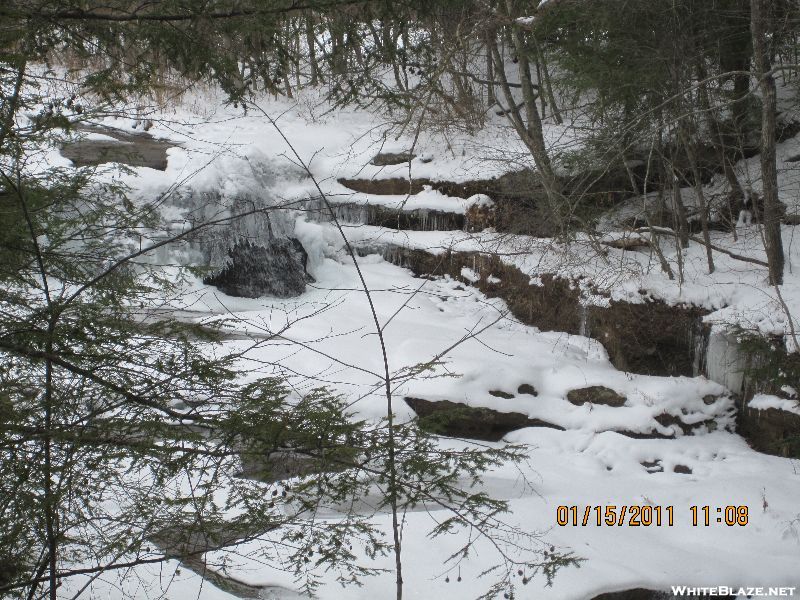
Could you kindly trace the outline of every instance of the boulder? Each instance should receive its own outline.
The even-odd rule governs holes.
[[[483,407],[473,407],[447,400],[433,401],[418,398],[406,397],[405,401],[419,417],[419,426],[432,433],[447,436],[489,441],[500,441],[507,433],[526,427],[547,427],[564,431],[562,427],[537,419],[532,419],[522,413],[514,412],[501,412]]]
[[[204,279],[205,284],[215,286],[229,296],[256,298],[263,296],[274,296],[284,298],[297,296],[304,293],[306,284],[310,279],[306,271],[307,256],[298,241],[290,238],[273,238],[260,245],[253,244],[248,240],[239,241],[229,251],[229,260],[219,273]]]
[[[575,405],[579,406],[586,403],[606,405],[613,407],[622,407],[625,403],[627,399],[608,387],[600,386],[591,386],[589,387],[572,390],[568,393],[567,397],[568,401]]]
[[[72,161],[76,167],[93,166],[108,163],[119,163],[134,167],[146,167],[163,171],[167,168],[167,149],[174,146],[179,145],[174,142],[155,138],[145,133],[132,133],[116,129],[103,127],[79,126],[77,130],[89,133],[99,133],[113,139],[102,140],[94,139],[83,139],[66,143],[60,150],[62,155]]]
[[[407,163],[414,159],[416,155],[412,153],[405,152],[395,153],[385,152],[387,153],[379,153],[371,160],[371,164],[375,166],[389,166]]]

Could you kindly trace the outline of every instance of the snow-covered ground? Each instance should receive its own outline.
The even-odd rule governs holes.
[[[608,297],[637,303],[653,297],[673,304],[688,303],[714,311],[706,320],[770,334],[791,335],[790,318],[768,281],[766,269],[714,251],[715,273],[708,276],[704,246],[693,242],[683,253],[683,283],[668,279],[655,255],[645,247],[635,251],[599,246],[594,239],[582,237],[568,247],[548,241],[486,233],[393,231],[380,228],[358,227],[347,229],[350,240],[368,246],[380,243],[434,250],[478,250],[500,253],[504,260],[533,275],[552,273],[570,279],[584,278],[600,289],[601,295],[586,293],[586,303],[606,302]],[[459,182],[493,177],[522,166],[508,158],[524,155],[524,148],[500,117],[476,136],[457,134],[447,140],[421,134],[417,140],[387,136],[388,124],[370,113],[342,109],[328,115],[314,105],[264,101],[260,106],[278,125],[332,202],[382,205],[403,210],[428,209],[463,214],[471,202],[428,189],[413,195],[373,195],[350,191],[336,181],[341,178],[379,179],[412,177]],[[151,200],[174,186],[218,193],[230,198],[242,195],[267,196],[274,203],[295,208],[297,200],[318,195],[314,185],[304,174],[283,138],[261,112],[220,106],[207,98],[190,102],[157,120],[150,133],[181,144],[169,150],[168,168],[163,172],[145,169],[132,178],[123,177],[143,199]],[[800,139],[792,138],[778,145],[780,197],[794,215],[800,195],[798,165],[790,160],[800,154]],[[787,306],[800,308],[800,251],[794,226],[782,227],[787,274],[781,292]],[[712,244],[739,255],[766,261],[761,231],[755,225],[739,228],[736,242],[729,233],[712,232]],[[408,151],[412,147],[427,159],[381,168],[369,162],[379,152]],[[319,234],[305,235],[301,225],[298,235],[315,261],[343,242],[328,235],[326,248],[321,248]],[[572,148],[580,142],[565,126],[547,126],[548,142],[557,148]],[[735,165],[741,180],[760,191],[757,156]],[[679,272],[676,249],[662,236],[661,243],[677,280]],[[706,188],[706,195],[720,193],[722,182],[719,176]],[[130,120],[106,119],[105,125],[130,129]],[[179,209],[171,217],[178,225],[187,214]],[[690,205],[693,189],[684,189],[684,197]],[[49,160],[68,164],[65,158],[49,156]],[[186,110],[192,105],[202,106],[201,112]],[[800,321],[795,314],[794,330],[800,330]],[[628,209],[639,210],[634,201]]]
[[[524,586],[517,576],[515,598],[582,600],[603,592],[639,587],[668,590],[669,586],[800,586],[800,464],[755,452],[732,430],[731,401],[723,387],[704,378],[642,376],[615,370],[598,341],[559,332],[542,332],[514,321],[504,304],[454,280],[422,280],[374,255],[360,260],[384,330],[396,397],[411,396],[524,413],[567,429],[529,428],[510,433],[505,440],[530,444],[529,463],[521,468],[507,465],[486,476],[486,492],[510,501],[509,523],[543,535],[543,543],[573,552],[583,563],[560,571],[551,588],[539,576]],[[382,359],[365,295],[337,231],[331,224],[308,222],[302,212],[283,212],[309,254],[309,270],[316,280],[304,295],[290,300],[232,298],[196,281],[173,307],[191,309],[199,320],[230,319],[230,332],[258,338],[291,324],[279,341],[258,345],[243,362],[242,373],[281,373],[301,390],[325,385],[351,399],[358,416],[377,419],[384,415],[385,402],[379,389]],[[713,310],[710,320],[745,322],[763,331],[789,333],[788,318],[766,282],[766,270],[716,253],[717,270],[712,277],[705,272],[704,249],[696,244],[686,251],[683,286],[667,279],[650,253],[606,248],[603,255],[589,238],[569,246],[490,233],[396,231],[366,226],[345,229],[351,241],[366,246],[384,243],[431,250],[514,250],[504,257],[535,279],[543,273],[588,277],[612,298],[631,300],[647,295],[675,303],[690,302]],[[177,184],[196,191],[216,191],[227,197],[254,193],[281,205],[316,193],[313,183],[302,175],[281,136],[262,115],[206,106],[200,115],[182,108],[158,121],[149,133],[176,141],[165,172],[143,169],[123,177],[142,201],[150,201]],[[410,139],[386,141],[380,120],[352,110],[318,117],[307,106],[264,103],[320,183],[336,200],[386,203],[463,212],[466,201],[428,192],[407,199],[350,194],[335,180],[340,177],[409,177],[409,164],[381,168],[367,164],[378,151],[409,151]],[[460,540],[426,537],[441,515],[435,510],[405,514],[403,533],[406,598],[471,598],[489,585],[477,575],[500,559],[485,539],[460,566],[460,574],[443,564]],[[514,140],[498,121],[481,138],[440,141],[422,136],[416,144],[432,161],[410,161],[411,176],[458,181],[487,178],[508,168],[492,150]],[[171,562],[159,567],[141,567],[122,585],[114,573],[94,583],[97,597],[118,597],[118,584],[136,597],[158,597],[169,582],[168,597],[227,598],[226,594]],[[597,526],[593,515],[585,526],[556,524],[557,506],[589,506],[673,506],[674,524],[657,526]],[[277,586],[264,597],[292,598],[292,577],[260,561],[255,543],[209,557],[211,565],[225,559],[227,574],[255,585]],[[375,561],[386,573],[343,589],[330,580],[318,596],[330,599],[392,598],[394,582],[392,558]],[[574,405],[565,398],[570,390],[597,385],[609,387],[627,398],[622,407]],[[793,227],[784,228],[788,276],[782,291],[786,305],[800,309],[800,281],[791,265],[800,263]],[[714,242],[734,252],[764,259],[756,228],[741,231],[737,242],[715,233]],[[725,506],[748,506],[749,524],[729,526],[724,523]],[[693,436],[654,420],[664,413],[698,425]],[[404,378],[414,366],[441,356],[432,378]],[[693,526],[690,506],[711,506],[711,524]],[[246,336],[233,335],[223,345],[232,351],[251,346]],[[633,439],[618,431],[675,435],[673,439]],[[550,128],[551,143],[570,138],[567,130]],[[399,400],[395,406],[400,419],[413,418],[411,409]],[[182,206],[173,206],[165,218],[180,225]],[[374,524],[389,532],[390,516],[377,513]],[[521,384],[533,385],[539,396],[517,393]],[[105,125],[128,128],[129,122],[108,120]],[[587,301],[605,301],[587,290]],[[498,398],[492,391],[501,390],[514,397]]]

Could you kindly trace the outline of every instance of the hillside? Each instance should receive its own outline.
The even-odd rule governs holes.
[[[800,115],[797,110],[796,14],[761,0],[712,5],[551,0],[543,3],[311,4],[224,2],[207,7],[158,2],[145,6],[45,3],[35,11],[16,1],[0,11],[10,24],[0,60],[0,194],[5,222],[0,238],[0,424],[0,596],[40,598],[386,598],[610,600],[791,595],[800,583],[800,397],[800,250],[793,241],[800,222]]]

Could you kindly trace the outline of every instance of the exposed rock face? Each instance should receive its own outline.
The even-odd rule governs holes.
[[[738,423],[739,433],[746,438],[754,449],[766,453],[787,457],[800,457],[800,415],[788,411],[775,408],[757,409],[746,406],[740,407]]]
[[[489,228],[495,228],[497,224],[496,208],[494,203],[479,202],[470,205],[466,212],[465,219],[465,230],[471,232],[479,232]]]
[[[167,149],[178,144],[173,142],[157,139],[147,133],[129,133],[115,129],[103,127],[81,126],[79,130],[92,133],[99,133],[114,138],[114,140],[82,140],[67,144],[61,149],[61,154],[70,160],[78,167],[91,166],[112,162],[138,167],[147,167],[158,170],[165,170],[167,165]]]
[[[702,371],[702,357],[709,328],[703,325],[702,318],[709,311],[691,306],[672,306],[660,301],[633,303],[611,301],[607,307],[597,306],[581,307],[579,288],[574,282],[548,274],[541,275],[539,285],[531,285],[529,276],[495,256],[468,252],[449,252],[434,254],[425,251],[391,246],[364,249],[365,253],[380,251],[388,262],[411,269],[417,276],[448,276],[464,281],[461,271],[466,266],[480,276],[479,280],[464,282],[476,287],[488,296],[503,298],[514,317],[524,323],[544,330],[586,335],[600,341],[608,352],[611,361],[617,369],[640,374],[667,376],[695,376]]]
[[[544,188],[535,173],[525,170],[507,174],[498,178],[465,182],[435,181],[425,178],[414,179],[398,178],[374,179],[354,179],[340,178],[338,182],[352,190],[368,194],[389,195],[417,194],[428,186],[446,195],[462,198],[469,198],[478,194],[487,196],[495,202],[490,211],[488,204],[468,218],[470,230],[478,230],[482,227],[495,227],[500,231],[537,236],[552,236],[558,232],[561,224],[549,208]]]
[[[445,400],[441,401],[430,401],[418,398],[405,397],[405,402],[418,414],[420,427],[432,433],[448,436],[488,441],[500,441],[508,432],[527,427],[546,427],[564,430],[562,427],[536,419],[531,419],[526,415],[515,412],[505,413],[482,407],[473,407]]]
[[[698,348],[703,346],[701,342],[709,333],[702,323],[702,318],[708,311],[695,307],[672,306],[660,301],[647,301],[639,304],[611,301],[609,307],[589,307],[588,322],[588,335],[603,343],[612,362],[618,369],[637,373],[657,375],[696,375],[700,370]]]
[[[615,391],[603,386],[593,386],[585,388],[571,390],[567,396],[568,401],[575,405],[579,406],[586,403],[607,405],[613,407],[620,407],[624,405],[626,401],[625,397],[620,395]]]
[[[354,178],[338,178],[338,182],[351,190],[367,194],[386,195],[416,194],[422,191],[425,185],[432,185],[431,181],[427,179],[414,179],[410,180],[402,178],[360,179]]]
[[[385,227],[392,229],[422,231],[446,231],[463,230],[465,219],[464,214],[428,209],[416,209],[408,211],[397,210],[377,205],[370,205],[365,208],[367,215],[366,221],[371,225]]]
[[[296,238],[289,238],[302,263],[304,273],[305,273],[308,279],[312,279],[307,269],[308,265],[308,254],[300,241]]]
[[[377,204],[331,202],[330,207],[320,200],[315,199],[310,201],[305,209],[313,219],[326,222],[332,222],[331,210],[337,221],[341,223],[365,224],[403,230],[426,231],[444,231],[463,230],[465,226],[465,215],[461,213],[430,209],[398,210],[394,208]]]
[[[363,247],[358,250],[365,253],[380,252],[387,261],[412,270],[418,276],[448,276],[474,286],[490,297],[500,297],[506,302],[512,314],[521,322],[541,329],[589,336],[602,343],[616,369],[639,374],[665,376],[694,376],[702,374],[749,399],[754,390],[777,393],[768,386],[770,378],[758,375],[748,383],[742,371],[750,362],[733,363],[739,351],[731,346],[730,352],[720,348],[720,335],[711,335],[710,326],[702,322],[707,310],[693,306],[675,306],[647,298],[637,304],[611,300],[607,306],[582,306],[579,282],[571,281],[549,274],[540,275],[536,284],[531,284],[531,277],[496,256],[471,252],[447,252],[435,254],[421,250],[388,245],[379,247]],[[800,420],[790,413],[775,410],[761,411],[740,407],[737,430],[759,451],[786,456],[800,456]],[[688,434],[701,425],[713,430],[718,427],[718,421],[684,422],[681,416],[664,413],[656,416],[656,421],[664,427],[676,427]],[[624,399],[617,395],[606,398],[582,398],[573,393],[569,401],[578,404],[591,401],[612,406],[623,406]],[[642,432],[618,431],[620,434],[636,438],[672,437],[660,431]],[[465,266],[478,276],[468,281],[461,275]],[[718,401],[718,397],[708,396],[703,399],[704,404],[711,405]]]
[[[299,241],[287,238],[275,238],[269,240],[263,245],[255,245],[246,240],[237,242],[229,252],[229,261],[218,274],[204,279],[205,284],[215,286],[228,295],[240,297],[255,298],[268,295],[285,298],[297,296],[303,293],[309,277],[305,269],[307,257]]]

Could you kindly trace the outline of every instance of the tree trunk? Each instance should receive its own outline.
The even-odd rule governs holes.
[[[487,32],[486,37],[486,70],[487,80],[489,83],[487,89],[487,104],[489,108],[493,107],[497,102],[495,95],[494,84],[495,84],[494,71],[491,50],[491,33]]]
[[[510,25],[511,39],[515,49],[526,117],[526,130],[535,150],[534,158],[544,181],[549,196],[556,193],[555,177],[544,140],[542,123],[536,102],[537,97],[531,77],[530,66],[526,51],[518,25]],[[512,14],[510,2],[506,2],[509,16]],[[498,69],[502,68],[502,63],[495,65]],[[498,64],[499,55],[495,57]]]
[[[314,17],[312,12],[308,10],[305,20],[305,25],[306,43],[308,52],[309,64],[311,73],[310,86],[316,86],[320,79],[319,67],[316,56],[316,35],[314,29]]]
[[[744,198],[744,191],[741,186],[731,163],[726,153],[727,149],[724,144],[724,139],[719,124],[717,111],[711,108],[707,79],[708,75],[702,60],[697,60],[697,75],[700,82],[698,93],[700,108],[706,117],[706,121],[710,134],[710,140],[716,152],[728,183],[731,189],[731,196],[728,201],[729,205],[738,205]],[[735,222],[731,220],[731,229],[734,234],[734,240],[736,240],[736,233]]]
[[[535,45],[544,80],[544,87],[551,109],[555,122],[559,125],[563,123],[563,119],[557,105],[553,92],[551,78],[544,53],[541,47],[535,37],[533,37],[533,42]]]
[[[776,87],[774,78],[770,72],[769,51],[767,47],[769,0],[751,0],[751,27],[755,68],[762,94],[762,127],[760,144],[764,210],[763,215],[764,239],[769,268],[769,280],[772,285],[779,285],[783,283],[784,256],[781,237],[776,160]]]
[[[715,269],[712,252],[709,228],[709,208],[704,195],[700,171],[694,146],[694,142],[686,132],[683,126],[680,126],[682,141],[689,161],[700,210],[700,215],[703,239],[706,247],[708,270],[709,274],[713,273]]]
[[[529,117],[533,113],[534,121],[526,125],[514,98],[507,80],[505,73],[503,61],[496,43],[493,43],[491,48],[494,61],[495,73],[497,77],[506,102],[509,106],[506,114],[520,137],[530,151],[536,165],[542,176],[543,180],[553,180],[554,176],[541,129],[541,121],[538,117],[538,110],[535,103],[535,96],[531,99],[532,111],[527,101],[525,102]]]

